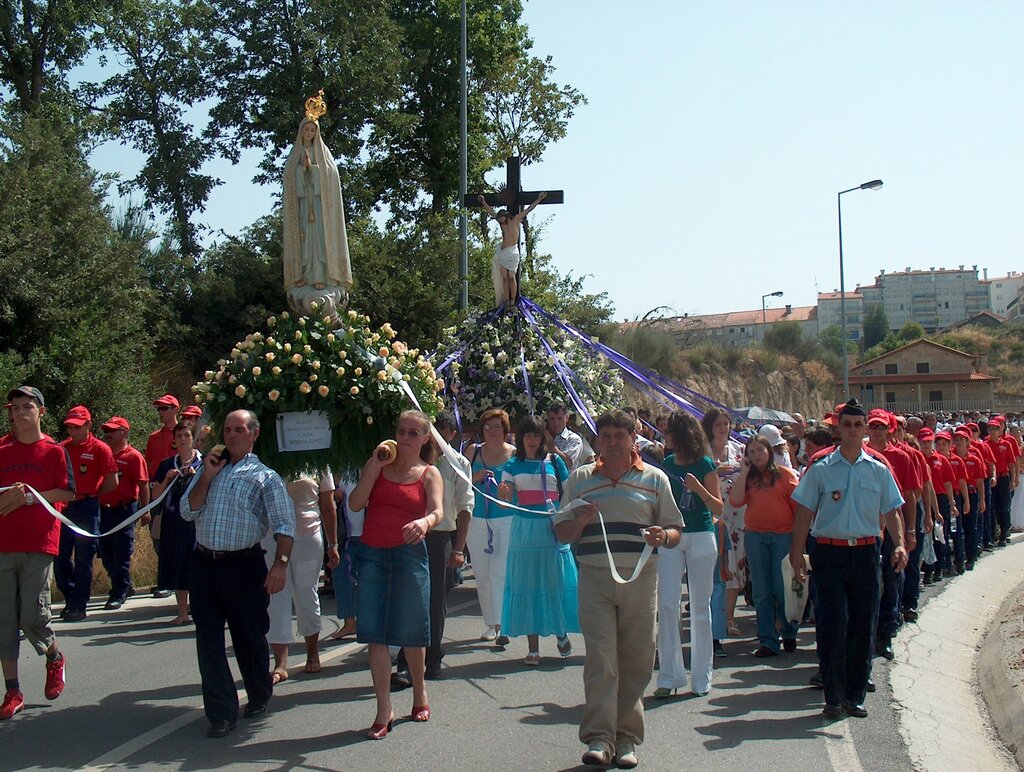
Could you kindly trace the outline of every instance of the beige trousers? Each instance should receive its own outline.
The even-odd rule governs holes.
[[[600,743],[613,751],[617,742],[628,741],[638,745],[644,741],[644,729],[642,696],[653,672],[656,644],[657,558],[652,558],[636,580],[623,586],[615,583],[607,566],[597,567],[581,565],[579,569],[579,619],[586,646],[584,670],[585,705],[579,732],[580,741],[589,746]]]

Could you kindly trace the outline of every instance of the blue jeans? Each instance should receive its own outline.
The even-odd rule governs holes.
[[[785,595],[781,566],[782,559],[789,555],[792,533],[772,533],[752,531],[748,528],[745,532],[744,540],[753,593],[759,643],[777,652],[780,648],[780,637],[776,622],[781,623],[781,638],[795,640],[798,626],[785,619]]]
[[[79,535],[66,526],[61,525],[58,555],[54,562],[55,581],[65,598],[66,606],[73,611],[84,611],[91,595],[92,572],[93,562],[97,552],[97,539]],[[64,513],[67,518],[84,530],[94,533],[99,533],[100,506],[97,497],[91,497],[70,502]]]

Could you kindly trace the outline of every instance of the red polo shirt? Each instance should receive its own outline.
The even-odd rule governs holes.
[[[979,439],[971,441],[971,448],[975,450],[984,460],[985,464],[985,477],[987,478],[989,474],[989,465],[997,463],[994,454],[989,444]]]
[[[118,471],[118,485],[113,491],[100,494],[100,505],[122,505],[132,503],[138,499],[140,487],[148,483],[149,476],[146,462],[142,454],[129,444],[121,450],[113,453],[114,458]]]
[[[175,453],[173,434],[173,429],[162,427],[149,434],[145,452],[145,462],[150,474],[155,474],[161,462]],[[160,482],[152,479],[149,482]]]
[[[984,444],[989,447],[993,454],[995,459],[996,471],[997,476],[1009,475],[1010,467],[1016,459],[1014,453],[1014,449],[1012,444],[1004,438],[995,439],[991,436],[985,440]]]
[[[950,459],[937,452],[934,452],[930,455],[926,455],[931,474],[931,478],[937,495],[947,495],[945,484],[948,482],[952,486],[955,494],[958,485],[957,478],[953,464]]]
[[[890,443],[881,452],[889,462],[901,494],[907,491],[921,490],[923,486],[919,470],[911,456],[902,449]]]
[[[62,445],[69,455],[74,476],[77,498],[96,497],[107,474],[116,473],[118,469],[109,446],[90,434],[85,442],[75,445],[69,440],[65,440]]]
[[[75,489],[70,459],[63,447],[45,438],[32,443],[12,442],[0,447],[0,487],[9,486],[16,482],[26,483],[39,492],[55,489]],[[0,552],[14,552],[58,554],[61,523],[40,503],[16,509],[0,519]],[[63,510],[63,502],[53,505],[58,510]]]

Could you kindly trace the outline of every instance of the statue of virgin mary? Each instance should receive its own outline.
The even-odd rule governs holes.
[[[304,300],[316,300],[315,295],[322,290],[331,295],[341,295],[336,300],[340,302],[352,286],[352,278],[339,173],[330,151],[322,140],[318,120],[326,111],[321,89],[319,96],[307,100],[305,116],[300,123],[295,142],[284,169],[283,228],[284,287],[290,299],[302,307]]]

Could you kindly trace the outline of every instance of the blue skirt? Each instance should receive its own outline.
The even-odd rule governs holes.
[[[578,576],[576,565],[568,545],[560,545],[555,537],[550,517],[516,514],[512,524],[502,614],[502,632],[511,636],[531,634],[542,635],[559,635],[579,631],[577,590]]]
[[[424,542],[387,548],[372,547],[360,542],[357,548],[357,565],[358,591],[356,601],[357,641],[361,643],[374,643],[397,646],[426,647],[430,642],[429,597],[430,586],[427,550]]]
[[[332,569],[332,585],[335,593],[336,605],[336,616],[340,619],[356,618],[356,601],[358,589],[357,578],[357,551],[361,540],[359,536],[350,536],[345,541],[338,566]]]

